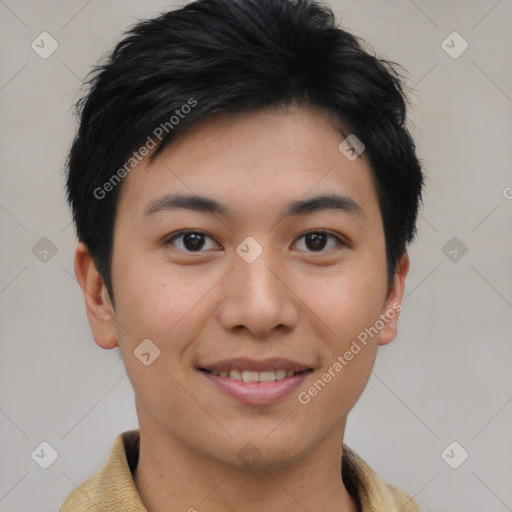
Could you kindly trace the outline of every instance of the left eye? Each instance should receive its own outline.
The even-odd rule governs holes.
[[[315,232],[310,232],[303,235],[298,239],[299,241],[304,240],[303,244],[312,252],[323,252],[323,248],[324,250],[328,244],[328,240],[331,239],[333,242],[330,247],[327,247],[327,249],[331,249],[337,246],[344,246],[345,244],[337,237],[333,235],[323,231],[313,231]]]

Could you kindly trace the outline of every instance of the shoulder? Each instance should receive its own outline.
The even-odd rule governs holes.
[[[70,492],[61,506],[58,512],[87,512],[97,510],[95,502],[96,489],[98,488],[99,473],[97,473]]]
[[[100,471],[72,490],[61,505],[60,512],[96,512],[100,510],[107,512],[123,509],[133,512],[142,512],[146,510],[141,502],[132,477],[131,468],[136,463],[138,456],[138,448],[139,430],[131,430],[118,435],[115,440],[108,459]]]
[[[342,465],[342,476],[347,489],[352,489],[352,493],[357,493],[362,512],[423,512],[418,503],[406,492],[384,482],[368,464],[356,453],[344,444],[343,446]]]

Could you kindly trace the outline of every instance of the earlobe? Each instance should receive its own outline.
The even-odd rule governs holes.
[[[385,345],[391,342],[396,337],[399,314],[402,308],[402,302],[405,285],[405,279],[409,269],[409,256],[405,251],[397,265],[392,288],[389,293],[383,309],[381,313],[381,319],[385,326],[380,330],[378,345]]]
[[[118,344],[117,335],[115,327],[115,312],[111,303],[107,290],[103,281],[89,252],[83,243],[79,243],[75,253],[74,269],[77,280],[83,292],[86,308],[86,312],[95,343],[102,348],[109,349],[115,348]]]

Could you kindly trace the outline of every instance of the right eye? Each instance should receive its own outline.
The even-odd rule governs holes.
[[[201,250],[205,246],[208,239],[213,242],[214,248],[219,246],[212,237],[201,231],[193,230],[185,230],[177,233],[168,238],[165,244],[168,245],[172,245],[186,252],[206,252]],[[178,241],[178,243],[174,242]]]

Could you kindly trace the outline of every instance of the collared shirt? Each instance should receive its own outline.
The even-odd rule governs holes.
[[[138,463],[139,451],[140,429],[123,432],[116,437],[108,459],[100,471],[72,491],[67,497],[60,508],[60,512],[148,512],[141,500],[133,479],[133,472]],[[343,443],[342,470],[342,477],[347,490],[359,501],[360,512],[423,512],[418,504],[405,492],[384,483],[362,458]]]

